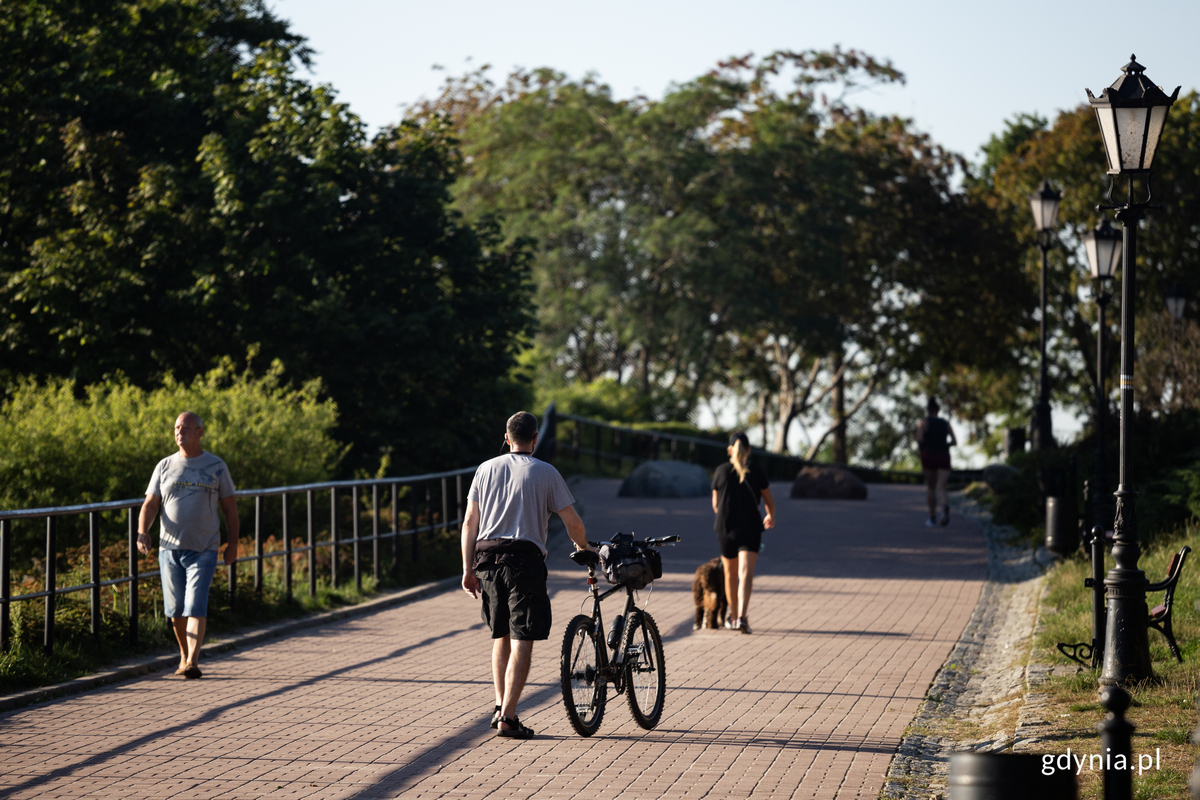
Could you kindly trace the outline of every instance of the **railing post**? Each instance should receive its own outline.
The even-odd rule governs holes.
[[[394,578],[399,581],[399,549],[400,545],[399,534],[398,507],[398,498],[400,485],[397,483],[393,483],[391,497],[392,535],[392,569]]]
[[[449,511],[448,478],[444,477],[441,480],[442,528],[444,532],[448,531],[450,522]]]
[[[309,597],[314,598],[316,594],[316,561],[314,503],[314,491],[310,489],[306,492],[307,526],[308,579]]]
[[[262,497],[257,495],[254,499],[255,550],[254,583],[255,592],[261,594],[263,586],[263,560],[264,552],[262,536]]]
[[[129,576],[130,574],[128,611],[129,623],[129,638],[131,645],[136,645],[138,641],[139,625],[138,571],[139,567],[138,551],[136,545],[136,518],[137,510],[131,508],[127,510]]]
[[[283,492],[281,503],[281,526],[284,545],[285,563],[284,561],[285,593],[286,600],[290,603],[293,598],[293,579],[292,546],[290,534],[289,515],[289,493]]]
[[[463,477],[460,472],[456,477],[456,517],[458,524],[460,532],[465,522],[465,514],[463,488]]]
[[[90,591],[91,632],[94,638],[99,635],[101,625],[100,620],[101,607],[100,576],[100,569],[99,512],[93,510],[89,515],[89,543]]]
[[[10,600],[11,594],[10,574],[11,532],[11,520],[0,520],[0,652],[8,652],[11,634]]]
[[[431,536],[435,530],[434,521],[434,511],[432,489],[432,484],[429,479],[424,482],[425,488],[425,502],[427,523]]]
[[[372,484],[372,576],[375,583],[376,591],[379,587],[379,558],[380,554],[379,539],[379,489],[378,484]]]
[[[352,489],[351,505],[352,509],[352,525],[353,543],[352,547],[353,559],[353,574],[356,592],[362,592],[360,560],[360,537],[359,488],[356,484]]]
[[[613,431],[613,439],[617,462],[617,472],[619,476],[623,469],[623,462],[620,431],[614,428]]]
[[[580,459],[580,425],[577,419],[572,424],[572,441],[574,460],[577,464]]]
[[[56,535],[57,521],[54,516],[48,516],[46,534],[45,589],[47,593],[45,597],[44,642],[44,652],[48,657],[52,653],[54,641],[54,627],[56,576]]]
[[[227,590],[231,615],[236,611],[237,601],[237,561],[239,553],[235,552],[233,562],[227,566]],[[227,544],[227,549],[232,545]]]
[[[595,446],[594,450],[595,464],[598,471],[601,467],[601,429],[599,425],[593,425],[594,432]]]
[[[411,557],[413,561],[417,561],[419,557],[418,544],[418,507],[417,488],[416,484],[410,484],[410,507],[412,531],[411,538]]]
[[[337,531],[336,488],[331,488],[330,493],[331,509],[330,526],[331,546],[330,544],[331,558],[331,574],[330,585],[335,590],[338,584],[337,577],[337,544],[338,540]]]

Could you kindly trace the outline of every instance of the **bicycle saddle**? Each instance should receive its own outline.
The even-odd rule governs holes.
[[[578,550],[571,553],[569,557],[577,564],[581,566],[593,566],[599,564],[600,558],[597,552],[590,550]]]

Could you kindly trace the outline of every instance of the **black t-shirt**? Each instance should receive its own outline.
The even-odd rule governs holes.
[[[926,426],[923,438],[919,444],[919,448],[922,452],[930,454],[943,453],[948,454],[950,450],[949,439],[950,426],[947,420],[939,417],[927,417],[925,420]]]
[[[711,487],[717,494],[718,508],[714,528],[718,533],[727,534],[735,531],[748,533],[761,532],[764,528],[759,509],[762,491],[769,488],[769,481],[764,470],[756,464],[751,463],[744,482],[740,481],[731,463],[725,463],[716,468]]]

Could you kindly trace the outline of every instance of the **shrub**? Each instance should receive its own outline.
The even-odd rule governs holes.
[[[180,411],[191,410],[201,415],[205,426],[204,448],[225,459],[239,489],[326,480],[346,450],[330,436],[338,418],[334,401],[320,399],[321,383],[313,380],[294,390],[283,382],[283,366],[277,361],[259,378],[248,370],[238,373],[228,358],[215,368],[186,385],[168,377],[159,388],[147,391],[119,379],[89,386],[78,393],[71,379],[50,379],[43,384],[27,378],[16,386],[0,413],[0,507],[7,509],[53,506],[140,497],[158,460],[174,452],[173,423]]]

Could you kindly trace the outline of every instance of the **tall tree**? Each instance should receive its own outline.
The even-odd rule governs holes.
[[[464,225],[450,209],[448,189],[461,165],[459,153],[445,126],[402,124],[367,142],[361,124],[327,87],[315,87],[295,75],[309,57],[303,42],[257,0],[74,2],[58,1],[0,6],[0,58],[10,79],[0,90],[0,309],[5,368],[17,374],[69,375],[85,383],[120,372],[145,385],[164,373],[200,374],[225,354],[240,358],[252,349],[284,362],[290,375],[303,380],[320,377],[341,409],[340,437],[355,444],[347,467],[376,467],[382,452],[395,448],[397,467],[457,462],[486,453],[495,420],[482,417],[491,406],[514,401],[505,381],[529,324],[526,252],[522,244],[502,245],[493,224]]]

